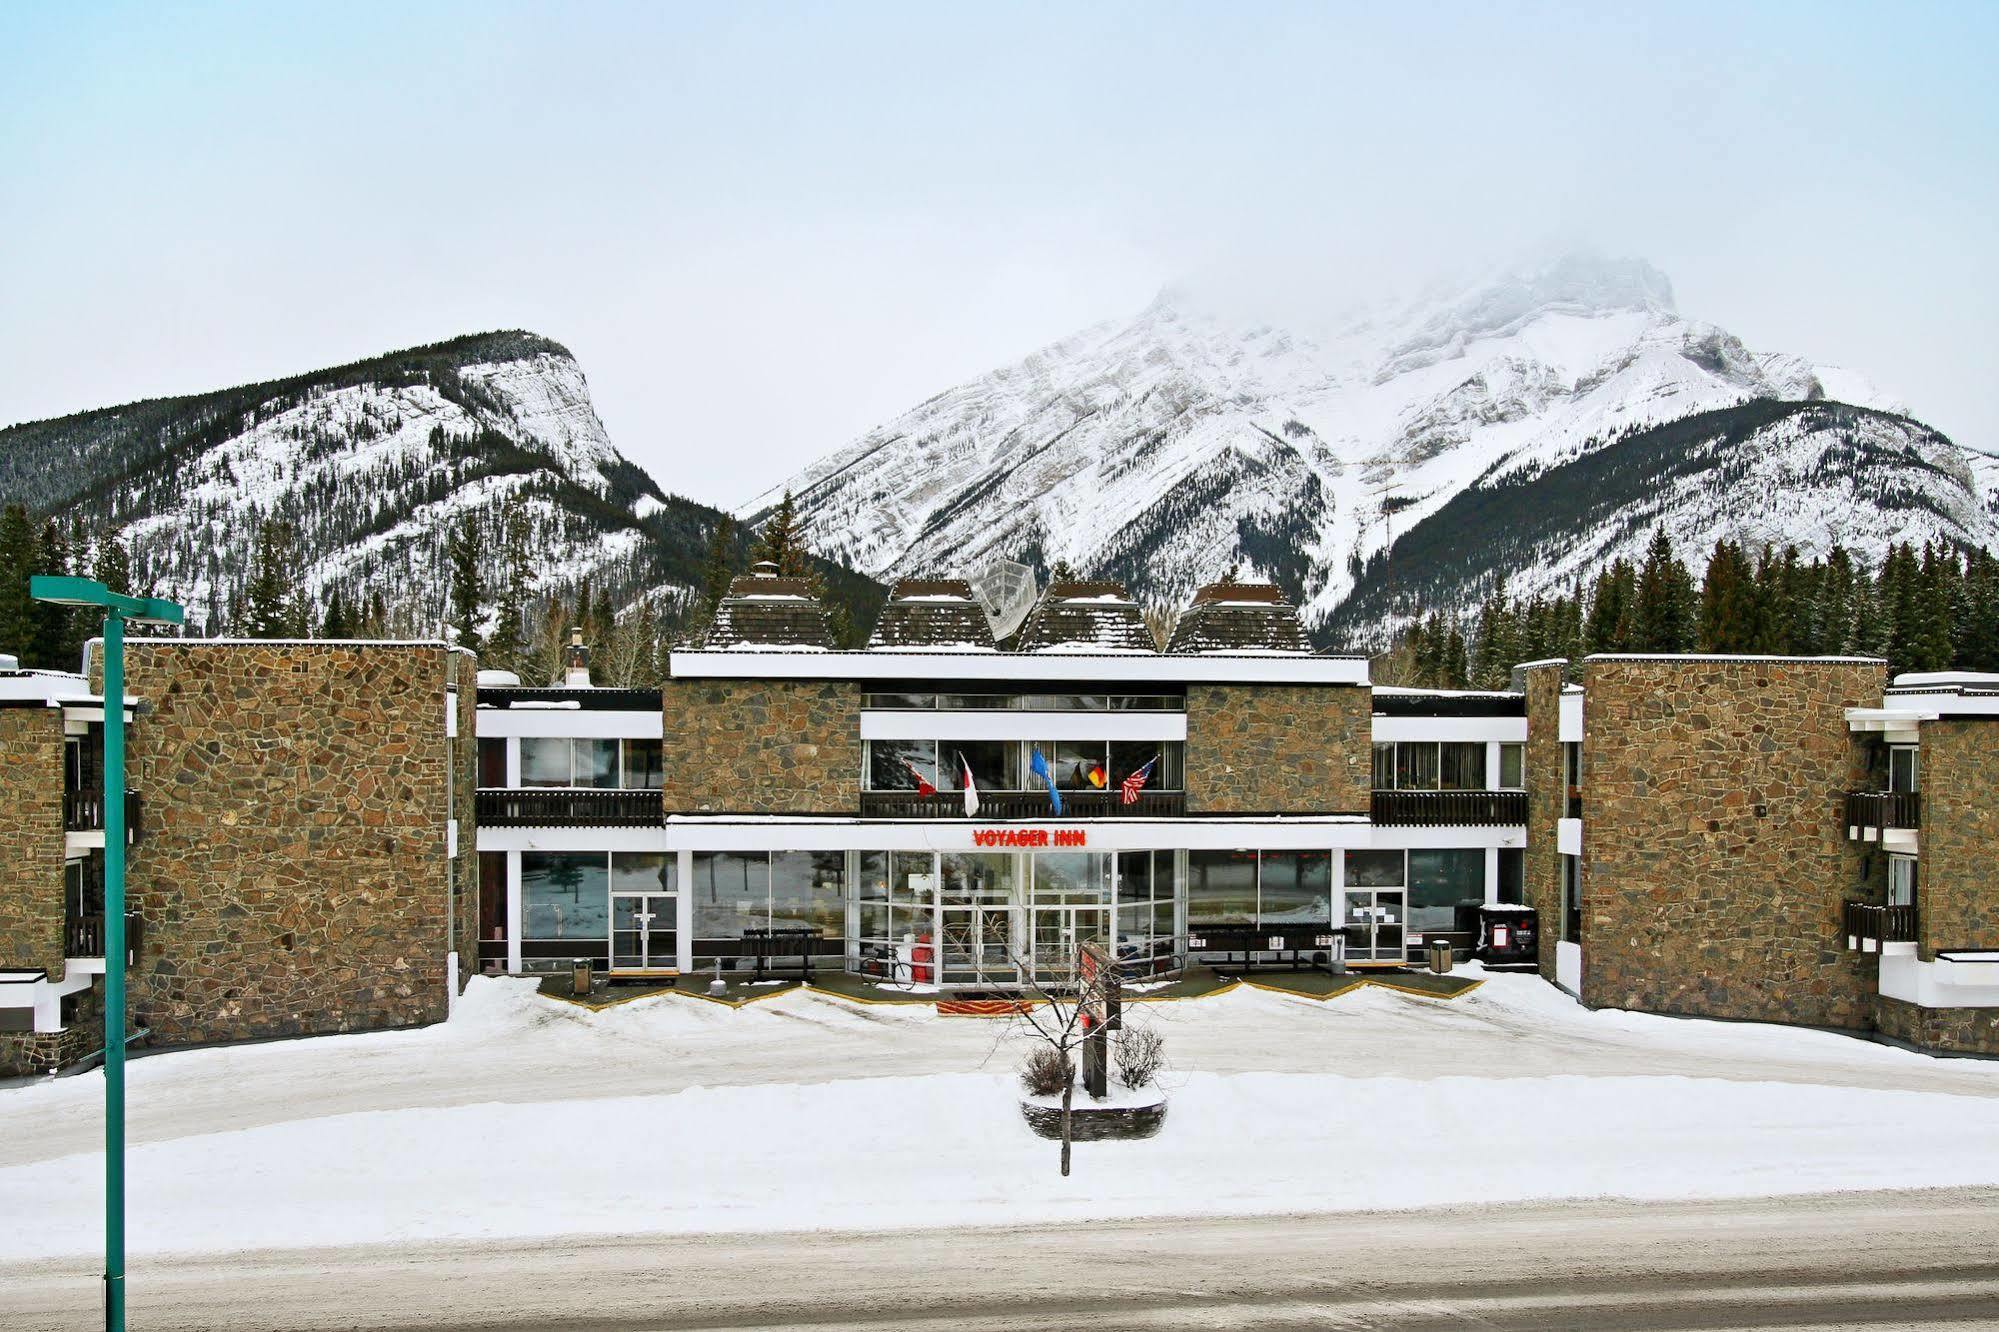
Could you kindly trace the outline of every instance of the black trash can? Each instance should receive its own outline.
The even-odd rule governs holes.
[[[1480,907],[1477,945],[1473,955],[1483,963],[1505,965],[1531,964],[1538,961],[1538,914],[1534,908],[1516,904],[1488,904]]]

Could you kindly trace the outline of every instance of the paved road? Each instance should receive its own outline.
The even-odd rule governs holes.
[[[131,1281],[132,1327],[170,1332],[444,1329],[662,1332],[666,1329],[781,1328],[1053,1332],[1057,1329],[1304,1328],[1666,1329],[1999,1326],[1999,1190],[1844,1195],[1681,1205],[1573,1204],[1187,1222],[1119,1222],[1092,1228],[531,1242],[263,1253],[249,1257],[143,1262]],[[76,1332],[99,1325],[91,1264],[0,1266],[0,1321],[17,1332]]]

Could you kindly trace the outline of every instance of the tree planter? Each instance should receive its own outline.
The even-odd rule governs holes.
[[[1076,1142],[1146,1139],[1156,1135],[1163,1125],[1167,1108],[1165,1096],[1155,1088],[1134,1092],[1117,1088],[1111,1097],[1102,1102],[1094,1101],[1079,1090],[1073,1098],[1071,1110],[1071,1139]],[[1026,1096],[1020,1101],[1024,1119],[1037,1135],[1055,1141],[1062,1137],[1061,1097],[1057,1096]]]

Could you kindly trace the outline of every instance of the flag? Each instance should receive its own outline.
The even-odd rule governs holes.
[[[1093,764],[1089,769],[1086,776],[1091,785],[1098,789],[1105,789],[1107,782],[1107,774],[1102,764]]]
[[[972,771],[964,759],[961,752],[958,757],[962,772],[962,777],[965,817],[975,817],[980,807],[979,797]]]
[[[1158,759],[1157,754],[1150,760],[1144,766],[1127,776],[1121,783],[1122,803],[1128,805],[1136,803],[1145,784]]]
[[[936,794],[936,788],[912,762],[905,758],[901,761],[917,785],[917,789],[919,796],[927,797]]]
[[[1051,769],[1037,745],[1032,749],[1030,767],[1031,773],[1046,785],[1051,801],[1053,812],[1059,816],[1062,812],[1062,800]]]

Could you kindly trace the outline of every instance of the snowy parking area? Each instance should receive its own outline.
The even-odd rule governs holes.
[[[1156,1140],[1079,1145],[1073,1178],[1056,1175],[1056,1149],[1021,1123],[1004,1024],[793,991],[736,1011],[669,994],[593,1013],[536,996],[527,982],[475,980],[452,1022],[431,1029],[160,1055],[131,1065],[130,1243],[136,1252],[211,1251],[402,1240],[1020,1223],[1073,1217],[1256,1214],[1576,1197],[1697,1198],[1999,1183],[1999,1063],[1939,1060],[1819,1032],[1586,1011],[1534,977],[1505,975],[1452,1002],[1368,988],[1324,1002],[1244,988],[1206,999],[1140,1007],[1168,1039],[1170,1117]],[[86,1253],[100,1242],[100,1080],[89,1075],[0,1090],[0,1208],[16,1219],[15,1258]]]

